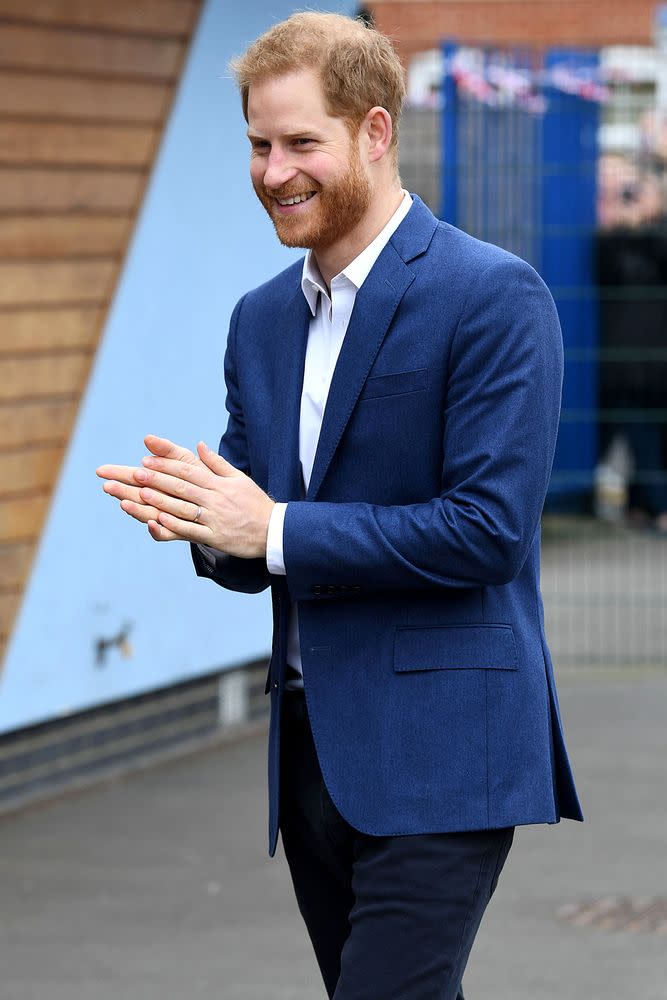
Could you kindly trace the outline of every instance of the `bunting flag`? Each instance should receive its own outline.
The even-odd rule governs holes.
[[[480,53],[459,52],[445,64],[445,73],[453,77],[460,92],[483,104],[492,107],[517,106],[534,114],[544,114],[548,106],[548,100],[544,91],[554,90],[600,104],[608,102],[611,95],[609,82],[631,82],[629,75],[622,74],[616,69],[609,71],[571,66],[565,63],[534,71],[527,68],[506,65],[491,61],[485,65]]]

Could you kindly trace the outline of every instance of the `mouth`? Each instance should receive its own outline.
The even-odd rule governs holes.
[[[274,197],[276,206],[280,214],[291,214],[299,210],[300,206],[311,200],[316,195],[317,191],[310,191],[291,196],[286,198],[282,198]]]

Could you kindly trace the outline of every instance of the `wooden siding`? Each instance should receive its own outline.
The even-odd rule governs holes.
[[[12,627],[100,334],[202,0],[11,0],[0,0],[0,462],[0,663]]]

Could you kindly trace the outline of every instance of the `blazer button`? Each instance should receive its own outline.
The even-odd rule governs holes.
[[[327,591],[329,595],[332,595],[336,593],[338,589],[337,586],[333,585],[328,585],[327,587]]]
[[[318,597],[321,593],[322,589],[320,585],[314,585],[312,589],[312,593]]]

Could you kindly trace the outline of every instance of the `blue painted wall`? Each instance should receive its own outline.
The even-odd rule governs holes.
[[[137,463],[144,453],[143,435],[153,432],[192,447],[201,437],[215,448],[226,421],[222,365],[229,315],[238,296],[289,264],[296,255],[277,244],[271,225],[251,190],[247,169],[248,147],[238,94],[226,68],[229,59],[274,22],[288,16],[295,7],[283,0],[251,0],[240,7],[225,0],[211,0],[205,5],[105,329],[0,678],[0,733],[154,688],[265,654],[270,647],[268,598],[234,595],[194,576],[186,545],[155,543],[104,494],[93,470],[102,462]],[[96,662],[96,640],[116,636],[130,622],[130,656],[111,648],[102,666]],[[323,8],[351,14],[352,5],[341,3]]]

